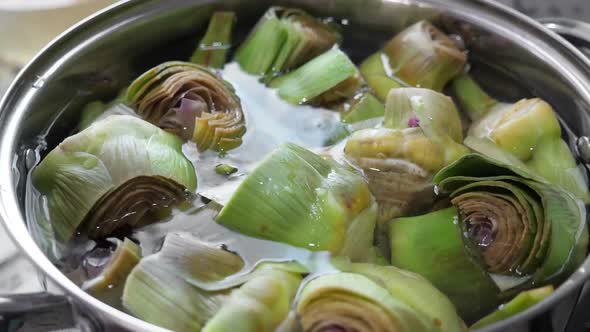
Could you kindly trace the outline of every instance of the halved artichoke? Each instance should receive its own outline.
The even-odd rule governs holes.
[[[133,227],[156,221],[155,213],[161,209],[185,201],[196,187],[196,177],[194,169],[190,161],[186,159],[181,150],[182,142],[176,137],[138,118],[121,115],[113,115],[66,139],[45,157],[32,173],[33,186],[47,199],[47,210],[56,238],[64,242],[70,239],[79,231],[87,232],[93,238],[101,238],[122,227]]]
[[[351,97],[355,95],[361,84],[360,76],[356,67],[346,54],[336,47],[314,58],[297,69],[286,74],[275,78],[269,83],[269,87],[276,88],[279,96],[284,100],[293,104],[311,104],[329,106],[340,101]]]
[[[259,75],[271,75],[284,72],[295,68],[329,49],[342,38],[333,25],[318,20],[299,9],[276,7],[271,7],[259,21],[245,42],[241,45],[236,54],[235,59],[247,73]]]
[[[135,108],[136,112],[146,120],[185,139],[194,141],[201,152],[210,149],[217,151],[228,151],[241,145],[243,136],[246,131],[245,120],[240,101],[230,84],[226,82],[204,67],[194,64],[182,62],[167,62],[149,70],[134,81],[128,89],[127,102]]]
[[[465,325],[461,320],[451,302],[439,291],[426,280],[418,275],[401,270],[391,266],[379,266],[368,264],[354,264],[345,272],[320,276],[308,282],[300,292],[297,313],[300,317],[302,330],[306,332],[347,331],[356,331],[360,332],[379,331],[413,332],[428,331],[453,332],[466,331]]]
[[[415,213],[431,205],[434,195],[432,179],[433,174],[466,153],[467,149],[460,144],[462,140],[461,122],[457,111],[451,99],[432,90],[412,88],[399,88],[391,91],[387,99],[384,122],[385,128],[367,129],[355,131],[346,143],[345,151],[346,157],[363,170],[369,181],[369,186],[379,205],[379,222],[383,223],[397,216]]]
[[[414,86],[441,91],[448,82],[463,71],[467,59],[465,53],[456,46],[450,38],[427,21],[421,21],[402,31],[387,43],[383,49],[366,59],[360,66],[360,71],[367,83],[373,90],[378,98],[384,101],[391,89],[409,86]]]
[[[330,160],[324,159],[305,149],[293,144],[287,144],[281,146],[271,153],[243,182],[219,214],[216,220],[222,225],[247,235],[285,243],[315,251],[326,251],[347,256],[354,260],[366,260],[373,254],[372,245],[376,214],[376,204],[363,177],[351,169]]]
[[[211,18],[206,32],[192,56],[190,62],[208,67],[219,68],[223,68],[226,61],[227,54],[231,46],[231,37],[236,20],[236,16],[234,12],[226,11],[221,11],[217,12],[214,12]]]
[[[253,272],[246,283],[234,290],[222,307],[206,324],[202,331],[207,332],[242,331],[247,332],[273,332],[286,318],[301,282],[301,275],[284,270],[271,264],[263,264]]]
[[[568,146],[561,138],[561,128],[553,109],[548,103],[538,98],[524,99],[514,104],[502,103],[488,96],[469,75],[464,75],[453,81],[453,90],[466,112],[473,122],[469,130],[465,144],[477,152],[505,161],[511,158],[502,155],[509,154],[521,162],[511,161],[512,165],[522,167],[541,176],[546,180],[571,192],[584,201],[590,202],[587,183],[582,173],[577,167],[576,162]]]
[[[544,183],[533,180],[531,175],[478,154],[470,154],[439,172],[435,178],[441,191],[450,194],[452,204],[456,207],[417,217],[395,219],[390,225],[392,264],[423,275],[452,299],[464,318],[470,321],[480,318],[482,314],[491,309],[504,297],[519,289],[560,282],[574,270],[585,258],[588,242],[584,205],[567,192]]]

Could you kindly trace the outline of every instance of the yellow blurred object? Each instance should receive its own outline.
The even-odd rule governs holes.
[[[75,23],[95,12],[107,6],[116,2],[116,0],[0,0],[0,62],[15,67],[19,67],[25,64],[50,41]]]

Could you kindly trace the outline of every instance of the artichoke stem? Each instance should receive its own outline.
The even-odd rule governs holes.
[[[452,81],[452,88],[453,92],[459,101],[463,109],[472,121],[475,121],[484,116],[488,110],[498,103],[498,101],[489,96],[478,84],[472,77],[467,74],[463,74]]]
[[[222,68],[225,64],[228,51],[231,45],[231,37],[236,20],[236,16],[234,12],[215,12],[212,16],[207,30],[204,37],[200,42],[197,48],[193,54],[190,61],[193,63],[209,67],[218,68]]]

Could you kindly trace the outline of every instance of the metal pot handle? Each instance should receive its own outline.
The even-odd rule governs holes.
[[[25,331],[30,332],[62,331],[75,332],[97,332],[101,330],[98,325],[96,320],[91,317],[86,316],[79,312],[67,296],[61,295],[56,295],[44,292],[38,293],[11,295],[0,295],[0,331],[15,332]]]

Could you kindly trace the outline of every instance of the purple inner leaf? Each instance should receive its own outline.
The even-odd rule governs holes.
[[[420,121],[416,116],[412,116],[408,121],[408,127],[413,128],[419,127],[420,123]]]

